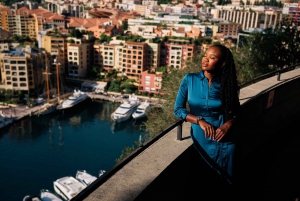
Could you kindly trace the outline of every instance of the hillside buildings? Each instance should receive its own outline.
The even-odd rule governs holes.
[[[293,19],[299,19],[299,4],[286,4],[284,8],[279,8],[263,6],[239,6],[239,2],[235,1],[230,5],[207,7],[194,1],[188,1],[175,5],[158,5],[157,1],[147,0],[124,0],[120,3],[107,0],[99,1],[60,1],[46,0],[47,8],[37,7],[33,4],[16,4],[15,9],[0,5],[0,54],[1,79],[0,88],[36,92],[43,79],[43,73],[46,69],[54,75],[59,71],[59,76],[78,79],[85,78],[89,70],[93,68],[108,70],[116,70],[121,75],[135,80],[139,92],[159,93],[163,77],[161,72],[156,71],[162,66],[171,69],[181,69],[187,67],[187,62],[200,52],[206,49],[210,44],[194,42],[200,39],[211,38],[224,44],[225,40],[236,41],[240,32],[244,30],[261,29],[274,26],[285,17],[289,16]],[[38,48],[24,48],[25,44],[21,44],[22,48],[18,48],[5,39],[11,35],[22,35],[37,41]],[[83,33],[81,37],[69,36],[74,30]],[[102,40],[106,37],[110,37],[110,41]],[[125,38],[130,36],[136,39]]]

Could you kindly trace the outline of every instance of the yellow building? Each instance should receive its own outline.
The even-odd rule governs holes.
[[[38,88],[43,81],[43,77],[42,73],[44,69],[45,63],[45,54],[42,52],[36,52],[28,53],[21,50],[12,50],[14,51],[9,51],[5,53],[0,53],[0,59],[1,79],[0,88],[13,90],[18,91],[24,91],[30,94],[35,94],[38,92]]]
[[[80,43],[82,44],[74,43],[70,43],[68,46],[68,71],[67,75],[70,77],[75,78],[82,78],[86,77],[89,60],[93,58],[90,58],[89,49],[90,44],[88,43]]]
[[[155,69],[159,67],[160,63],[160,50],[161,44],[160,42],[158,43],[146,43],[148,44],[147,51],[147,69],[149,69],[153,72],[155,72]]]

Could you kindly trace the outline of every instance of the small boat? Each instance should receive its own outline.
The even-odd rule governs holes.
[[[34,195],[26,195],[23,199],[23,201],[41,201],[41,200],[38,196]]]
[[[105,174],[103,173],[107,173],[106,172],[105,170],[100,170],[99,173],[99,177],[100,177]]]
[[[0,129],[9,125],[13,123],[14,119],[15,118],[6,117],[3,113],[3,111],[1,111],[0,118]]]
[[[42,189],[40,193],[40,197],[41,201],[62,201],[64,200],[59,197],[59,196],[52,192],[47,189]]]
[[[132,116],[134,119],[138,119],[142,118],[146,116],[146,109],[149,107],[150,103],[146,100],[147,101],[142,102],[137,108],[135,112],[132,115]]]
[[[86,172],[86,170],[78,170],[76,174],[76,179],[78,180],[86,186],[90,185],[91,183],[97,179],[98,178]]]
[[[68,99],[59,104],[57,107],[58,110],[62,110],[70,108],[75,106],[76,105],[77,105],[82,102],[90,98],[87,93],[83,92],[79,90],[74,90],[74,92],[70,97],[69,95]]]
[[[128,100],[124,101],[115,111],[116,112],[113,112],[111,116],[112,120],[116,122],[120,122],[128,120],[139,105],[140,103],[139,99],[133,94],[129,96]]]
[[[86,186],[82,183],[73,177],[71,176],[68,176],[60,178],[53,182],[55,192],[63,198],[63,199],[68,200],[72,199],[74,197],[83,190]]]

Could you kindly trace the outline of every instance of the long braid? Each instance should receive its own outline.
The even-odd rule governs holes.
[[[224,120],[226,121],[232,119],[235,114],[237,113],[235,105],[237,100],[238,100],[238,86],[236,74],[236,70],[234,61],[233,56],[231,52],[227,47],[220,45],[214,45],[219,48],[222,54],[223,62],[225,62],[225,64],[222,69],[220,79],[221,77],[221,96],[222,104],[224,115]]]

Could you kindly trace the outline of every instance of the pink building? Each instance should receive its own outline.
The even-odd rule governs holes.
[[[140,72],[139,79],[138,93],[145,92],[157,94],[161,93],[160,92],[161,87],[162,83],[162,73],[160,72],[153,73],[149,73],[148,70],[141,73]]]

